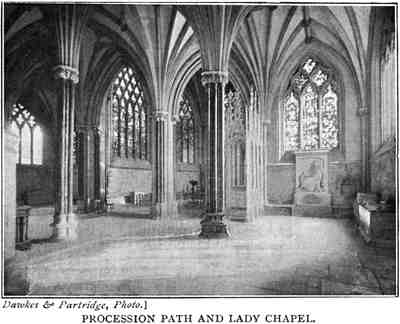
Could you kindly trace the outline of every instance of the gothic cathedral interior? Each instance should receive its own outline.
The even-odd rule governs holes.
[[[9,295],[328,295],[396,294],[396,199],[397,69],[396,6],[263,5],[93,4],[59,4],[7,3],[3,5],[4,90],[3,95],[3,228],[4,290]]]

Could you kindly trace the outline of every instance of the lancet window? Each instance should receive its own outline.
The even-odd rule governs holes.
[[[113,124],[113,155],[122,158],[130,158],[143,160],[147,160],[147,153],[148,125],[146,103],[146,95],[144,91],[143,84],[140,80],[136,72],[130,67],[124,67],[118,74],[113,84],[112,106]]]
[[[37,123],[35,117],[22,105],[18,103],[13,105],[13,109],[11,113],[11,127],[18,136],[17,159],[17,164],[41,165],[43,158],[43,135],[41,127]]]
[[[182,163],[193,164],[195,161],[195,126],[194,121],[193,110],[190,101],[187,97],[183,97],[180,103],[179,111],[178,115],[179,119],[176,129],[177,141],[177,155],[178,161]]]

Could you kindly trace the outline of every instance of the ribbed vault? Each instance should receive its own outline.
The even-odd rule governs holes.
[[[293,53],[301,49],[304,44],[316,43],[327,51],[334,52],[344,60],[352,72],[360,94],[360,105],[365,105],[365,86],[367,70],[366,63],[368,44],[368,27],[370,20],[370,7],[360,6],[355,7],[323,6],[264,6],[252,11],[243,22],[234,43],[231,57],[240,67],[245,62],[246,68],[241,67],[243,75],[247,73],[260,95],[261,104],[264,109],[265,118],[269,118],[269,112],[273,90],[277,83],[284,82],[280,74],[283,68],[293,57]],[[297,52],[300,59],[302,52]]]
[[[344,7],[338,6],[217,6],[128,5],[92,5],[91,15],[83,38],[81,51],[78,117],[82,123],[98,123],[99,109],[109,86],[119,69],[125,64],[132,64],[143,77],[150,93],[152,109],[168,111],[173,115],[173,110],[191,78],[200,70],[227,70],[234,85],[240,89],[246,101],[252,86],[258,91],[265,118],[269,118],[269,110],[272,106],[273,91],[282,80],[280,76],[283,68],[305,44],[314,43],[337,56],[344,62],[352,73],[359,92],[359,106],[366,105],[366,84],[368,73],[367,60],[370,46],[369,41],[371,8],[366,6]],[[10,5],[6,6],[5,14],[6,94],[17,99],[23,89],[34,83],[37,88],[52,88],[52,69],[56,64],[56,41],[51,31],[54,26],[47,9],[38,5]]]

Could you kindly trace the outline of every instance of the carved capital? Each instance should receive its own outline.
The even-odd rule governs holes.
[[[164,111],[156,111],[154,112],[154,116],[156,120],[157,121],[166,121],[168,117],[168,112]]]
[[[173,115],[171,119],[172,124],[175,125],[180,121],[180,117],[177,115]]]
[[[58,79],[71,80],[76,85],[79,81],[79,73],[78,69],[69,66],[63,65],[58,65],[53,69],[54,71],[55,78]]]
[[[359,106],[357,113],[358,116],[360,117],[368,115],[369,113],[368,107],[364,106],[360,107]]]
[[[201,81],[203,85],[204,86],[211,83],[222,83],[224,84],[228,82],[228,72],[218,71],[206,71],[202,73],[201,77]]]

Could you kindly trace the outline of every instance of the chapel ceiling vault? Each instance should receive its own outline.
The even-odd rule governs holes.
[[[311,44],[316,44],[340,57],[352,72],[364,101],[364,91],[368,68],[366,64],[369,53],[373,10],[368,6],[344,7],[340,6],[221,6],[118,5],[91,5],[89,17],[81,51],[80,70],[80,95],[85,103],[78,108],[86,110],[81,117],[89,121],[99,115],[96,111],[88,113],[88,107],[99,106],[103,96],[116,74],[126,62],[134,65],[141,73],[151,94],[154,110],[165,110],[176,105],[190,79],[202,68],[208,70],[228,70],[231,80],[248,98],[251,86],[255,87],[260,95],[261,107],[271,107],[270,96],[285,66],[295,55],[299,55]],[[12,75],[23,75],[30,80],[48,71],[55,62],[55,57],[40,61],[34,58],[50,56],[54,53],[55,39],[49,31],[52,27],[51,11],[54,5],[22,5],[10,4],[5,7],[5,29],[7,78],[12,81]],[[37,55],[33,55],[20,67],[15,63],[21,52],[39,39],[46,47],[36,46]],[[47,53],[40,53],[40,48],[48,48]],[[91,94],[83,98],[85,93]]]

